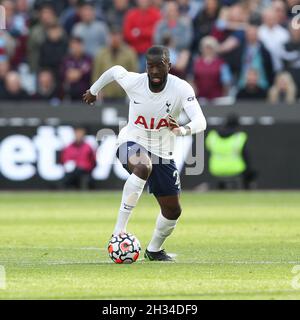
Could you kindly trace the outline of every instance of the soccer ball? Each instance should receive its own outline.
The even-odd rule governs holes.
[[[108,252],[110,257],[115,263],[120,264],[125,263],[129,264],[134,262],[138,259],[140,252],[141,248],[139,240],[133,235],[129,233],[124,233],[124,234],[113,236],[109,242],[108,247]]]

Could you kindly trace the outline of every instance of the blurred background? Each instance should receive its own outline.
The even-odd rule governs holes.
[[[203,191],[213,189],[300,189],[300,109],[299,105],[300,85],[300,19],[296,9],[300,1],[294,0],[181,0],[173,1],[151,0],[98,0],[94,1],[70,0],[5,0],[0,2],[6,17],[6,29],[0,30],[0,189],[90,189],[103,190],[120,189],[127,174],[115,160],[114,147],[117,136],[111,135],[98,144],[95,137],[99,129],[107,128],[118,134],[120,124],[126,122],[128,110],[125,92],[115,83],[104,88],[95,109],[81,104],[81,96],[105,70],[117,64],[124,66],[128,71],[145,72],[145,52],[153,43],[167,46],[171,52],[172,73],[189,82],[194,88],[208,123],[208,130],[200,139],[186,137],[179,147],[177,153],[182,171],[182,182],[184,189]],[[187,164],[183,162],[198,145],[205,147],[205,168],[202,175],[186,175],[184,169]],[[180,120],[183,124],[188,119],[183,115]]]

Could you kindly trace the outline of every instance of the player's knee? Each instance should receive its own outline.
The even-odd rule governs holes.
[[[176,208],[174,210],[174,218],[177,219],[181,216],[182,210],[180,206],[176,206]]]
[[[175,205],[177,206],[166,206],[162,209],[162,213],[164,217],[170,220],[176,220],[181,216],[182,210],[180,205]]]
[[[147,180],[150,175],[152,170],[152,166],[150,162],[149,164],[138,164],[134,166],[133,173],[139,177],[144,180]]]

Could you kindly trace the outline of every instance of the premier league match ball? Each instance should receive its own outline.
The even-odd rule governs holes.
[[[122,234],[117,236],[113,236],[109,242],[108,247],[108,252],[110,257],[115,263],[120,264],[125,263],[129,264],[134,262],[138,259],[140,252],[141,248],[139,240],[133,235],[128,233],[127,233]]]

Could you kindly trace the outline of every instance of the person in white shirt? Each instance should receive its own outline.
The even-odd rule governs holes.
[[[284,45],[289,41],[290,37],[288,30],[287,30],[279,24],[277,18],[276,13],[273,8],[267,8],[263,13],[263,24],[259,27],[258,34],[259,39],[270,53],[272,58],[274,68],[276,72],[282,70],[283,66],[283,60],[282,62],[284,51]]]
[[[161,211],[157,219],[156,226],[153,236],[145,252],[145,257],[150,260],[171,261],[171,257],[161,248],[165,240],[173,231],[181,214],[181,209],[179,201],[180,185],[179,173],[173,159],[176,136],[191,135],[206,130],[206,122],[192,87],[185,81],[175,76],[169,74],[171,66],[169,50],[163,46],[152,46],[146,54],[147,64],[147,72],[142,74],[129,72],[121,66],[115,66],[103,73],[100,77],[83,96],[83,101],[92,105],[96,100],[99,92],[104,86],[113,81],[117,81],[125,91],[130,99],[128,124],[119,132],[117,156],[127,171],[131,174],[124,185],[120,210],[113,235],[125,233],[130,214],[137,203],[147,181],[151,192],[156,198],[160,206]],[[191,121],[184,126],[179,126],[177,120],[183,108]]]

